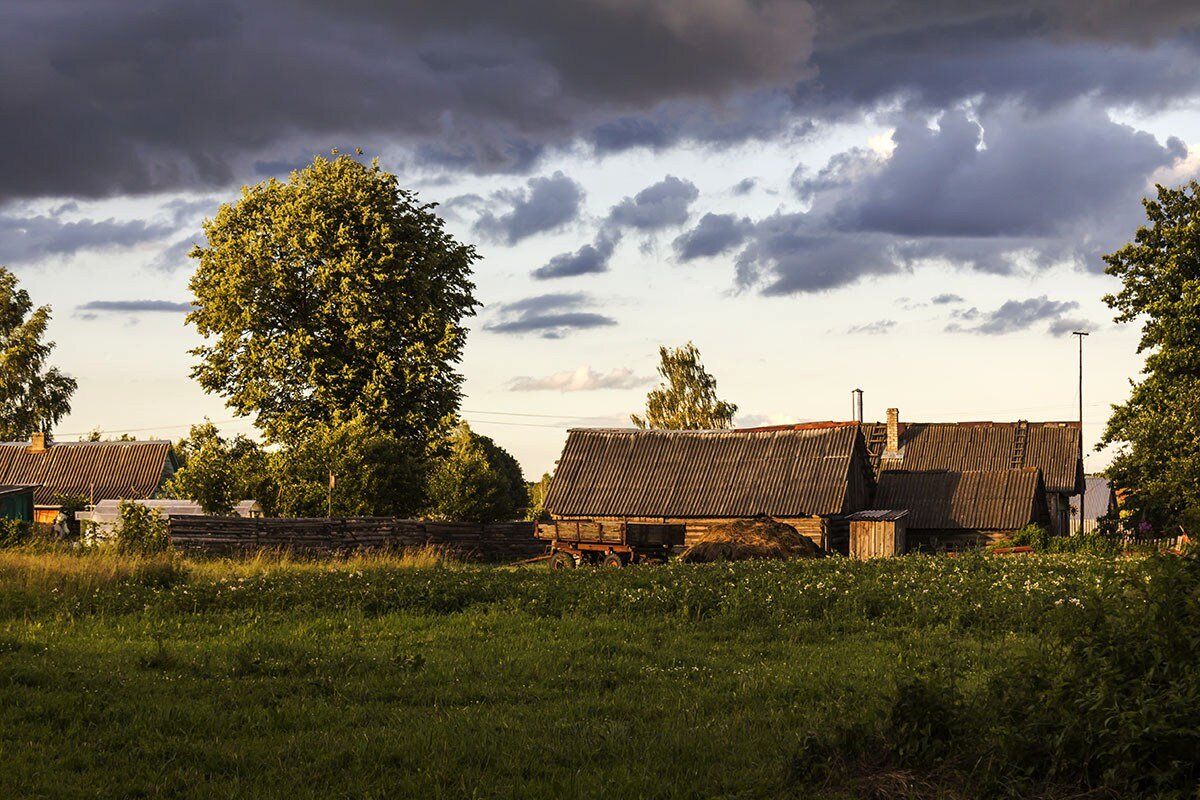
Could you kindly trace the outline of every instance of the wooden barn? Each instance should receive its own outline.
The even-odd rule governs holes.
[[[913,471],[991,472],[1031,468],[1041,471],[1048,510],[1046,525],[1051,534],[1065,535],[1069,532],[1070,498],[1080,493],[1084,479],[1081,457],[1079,426],[1077,422],[1027,422],[901,423],[897,409],[889,409],[885,423],[862,423],[861,427],[873,466],[879,478],[889,471]],[[876,502],[876,507],[896,507]]]
[[[1021,469],[949,471],[929,471],[887,470],[880,474],[874,505],[880,508],[908,510],[905,520],[907,550],[965,549],[1005,538],[1029,524],[1047,525],[1049,514],[1041,471],[1033,466]]]
[[[685,540],[690,543],[702,536],[713,523],[767,515],[788,523],[823,548],[845,549],[848,532],[843,515],[868,507],[875,487],[864,441],[856,426],[834,426],[812,429],[688,431],[608,429],[572,429],[547,494],[545,508],[555,521],[570,521],[681,524],[686,528]]]
[[[163,482],[173,474],[178,465],[170,441],[49,442],[42,434],[35,434],[31,442],[0,443],[0,485],[34,485],[34,521],[50,524],[55,521],[62,497],[79,497],[91,504],[102,500],[141,499],[153,497]]]

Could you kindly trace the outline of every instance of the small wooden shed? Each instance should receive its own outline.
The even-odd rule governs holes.
[[[849,556],[859,560],[900,555],[906,553],[906,518],[909,512],[905,510],[893,510],[882,509],[860,511],[846,517],[850,527]]]
[[[0,485],[0,518],[20,520],[27,522],[34,522],[34,492],[40,485]]]

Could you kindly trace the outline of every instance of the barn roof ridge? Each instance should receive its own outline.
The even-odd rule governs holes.
[[[98,446],[132,445],[151,445],[174,444],[170,439],[140,439],[136,440],[112,440],[90,441],[49,441],[45,444],[47,450],[58,447]],[[9,447],[30,447],[31,443],[27,441],[0,441],[0,446]]]

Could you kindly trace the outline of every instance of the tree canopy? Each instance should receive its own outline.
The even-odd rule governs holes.
[[[1128,503],[1137,514],[1159,524],[1174,522],[1200,502],[1200,412],[1195,399],[1200,396],[1200,185],[1194,181],[1180,188],[1157,187],[1157,198],[1143,200],[1149,224],[1139,227],[1133,241],[1105,257],[1106,273],[1122,280],[1122,289],[1104,299],[1117,313],[1117,323],[1142,323],[1139,352],[1147,354],[1142,379],[1134,384],[1128,402],[1115,406],[1099,446],[1116,444],[1118,448],[1107,473],[1117,486],[1129,490]]]
[[[281,516],[324,517],[329,509],[331,474],[333,478],[332,516],[411,516],[421,513],[424,505],[424,482],[427,468],[424,452],[412,443],[381,430],[363,414],[347,420],[315,425],[305,437],[273,454],[272,464],[279,487],[278,510]]]
[[[463,421],[453,432],[446,453],[431,472],[428,485],[429,511],[432,516],[450,520],[488,522],[521,519],[529,506],[529,493],[520,467],[515,458],[489,438],[475,433]]]
[[[732,419],[738,407],[734,404],[718,399],[716,392],[716,379],[707,372],[700,360],[700,353],[691,341],[679,348],[659,347],[661,363],[657,370],[663,381],[660,386],[648,392],[645,416],[631,415],[632,422],[639,428],[691,430],[727,429],[732,427]]]
[[[349,156],[336,154],[330,159],[319,157],[284,183],[273,179],[244,189],[239,200],[225,205],[203,226],[207,241],[189,254],[200,262],[191,281],[195,307],[186,318],[206,340],[192,352],[199,360],[192,373],[204,389],[221,395],[238,414],[252,415],[269,441],[283,442],[304,437],[310,428],[365,414],[384,433],[422,446],[443,436],[459,404],[461,377],[456,371],[467,332],[461,323],[477,306],[470,277],[476,251],[449,236],[431,204],[421,204],[375,162],[368,166]]]
[[[201,424],[192,426],[188,435],[174,446],[181,466],[164,486],[162,492],[164,496],[197,501],[209,514],[229,514],[237,503],[246,499],[257,500],[267,515],[274,513],[278,490],[272,471],[271,457],[257,443],[245,436],[223,437],[214,424],[207,420]]]
[[[43,340],[51,317],[51,308],[48,304],[35,308],[27,291],[19,287],[16,277],[6,268],[0,266],[0,439],[10,441],[27,439],[34,431],[52,432],[53,427],[71,410],[70,399],[77,387],[76,381],[53,367],[48,367],[46,362],[55,345]]]

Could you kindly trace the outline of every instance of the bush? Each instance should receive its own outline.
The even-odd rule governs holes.
[[[458,521],[489,522],[519,519],[524,516],[529,505],[529,492],[517,460],[487,437],[474,433],[465,422],[457,426],[450,439],[447,455],[434,467],[428,481],[429,514],[435,518]]]
[[[146,554],[164,552],[170,548],[169,526],[167,521],[160,516],[157,510],[128,500],[122,500],[119,505],[119,517],[115,530],[115,536],[117,547],[121,552]]]
[[[1010,539],[997,542],[994,547],[1030,546],[1037,552],[1045,552],[1049,549],[1050,537],[1047,531],[1039,525],[1030,524],[1015,533]]]
[[[0,547],[12,547],[24,544],[33,538],[34,526],[30,523],[23,520],[4,518],[0,520]]]
[[[1068,536],[1054,537],[1038,525],[1032,524],[1018,531],[1009,539],[994,543],[993,548],[1001,547],[1028,546],[1038,553],[1073,553],[1103,555],[1117,555],[1121,550],[1121,546],[1115,538],[1103,532],[1081,533]]]

